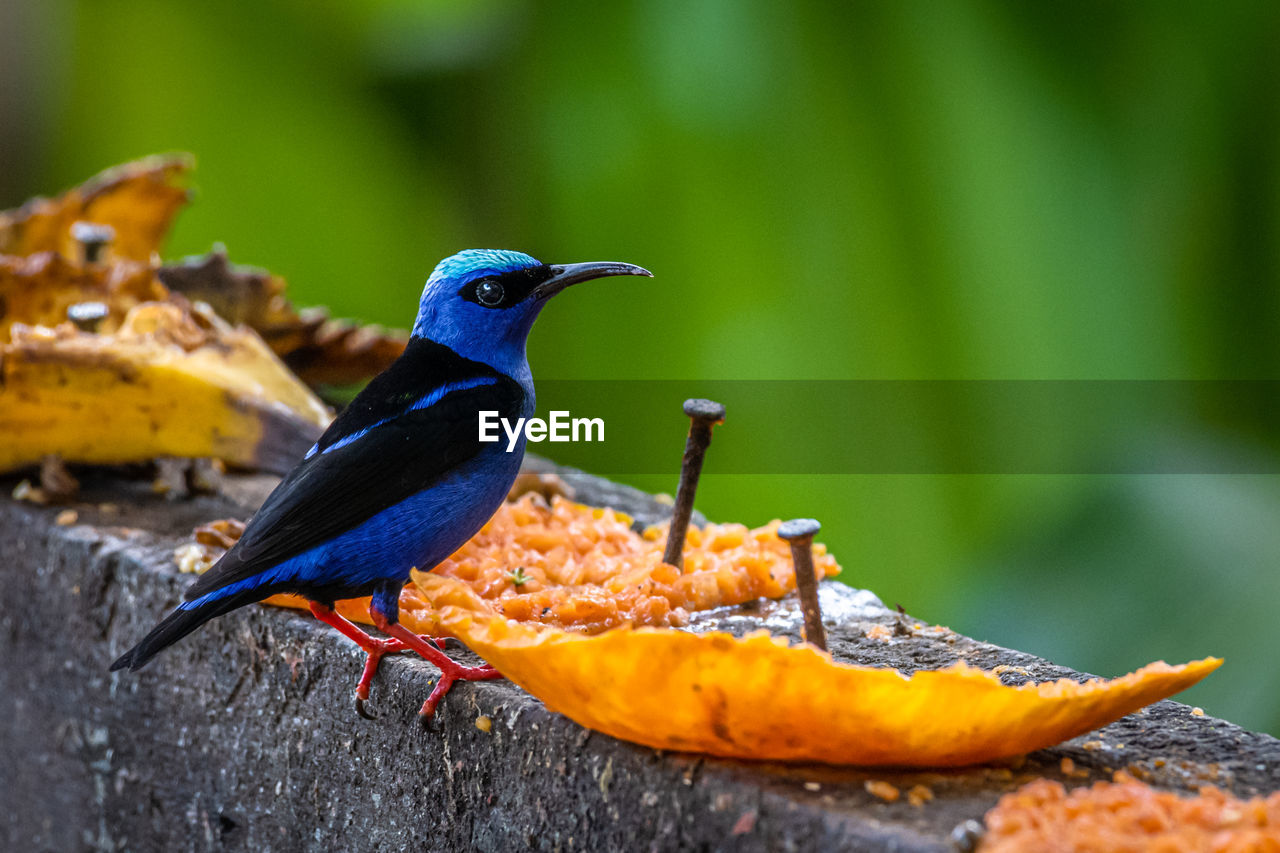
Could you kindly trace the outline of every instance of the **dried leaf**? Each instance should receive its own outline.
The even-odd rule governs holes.
[[[298,316],[284,296],[285,280],[264,270],[229,263],[225,250],[219,248],[205,255],[188,258],[179,263],[160,266],[156,275],[170,291],[181,294],[192,301],[204,301],[229,323],[249,325],[260,331],[294,323]]]
[[[386,369],[402,353],[408,338],[403,332],[389,332],[377,326],[360,326],[350,321],[332,320],[324,309],[297,311],[285,297],[286,281],[263,270],[229,264],[224,252],[217,250],[206,255],[159,268],[158,277],[172,290],[192,300],[206,301],[225,319],[253,327],[296,374],[311,387],[354,385]]]
[[[280,354],[287,365],[310,386],[341,386],[359,383],[384,370],[403,352],[408,340],[408,334],[374,325],[360,325],[348,320],[327,319],[327,311],[313,307],[299,314],[305,330],[315,328],[300,344]],[[271,333],[273,341],[279,338],[279,333]],[[317,326],[313,324],[318,318],[325,318]]]

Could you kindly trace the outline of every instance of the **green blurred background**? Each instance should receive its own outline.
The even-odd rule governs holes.
[[[556,379],[1259,379],[1276,377],[1280,316],[1276,277],[1280,247],[1280,6],[1272,2],[909,2],[841,3],[710,0],[599,3],[213,0],[23,0],[0,5],[0,206],[68,187],[111,164],[162,150],[196,153],[199,199],[180,219],[167,253],[176,257],[226,243],[232,258],[286,275],[297,303],[330,305],[336,314],[406,327],[429,269],[440,257],[470,245],[519,248],[549,260],[620,259],[653,268],[657,280],[582,288],[547,311],[529,347],[536,375]],[[759,524],[775,516],[816,515],[849,580],[922,618],[1099,674],[1120,675],[1150,660],[1224,655],[1227,666],[1182,698],[1249,727],[1279,733],[1280,481],[1263,475],[1035,476],[717,476],[714,449],[698,505],[711,517]],[[1176,440],[1181,455],[1256,454],[1274,466],[1278,435],[1189,414]],[[674,412],[670,458],[633,482],[672,492],[683,431]]]

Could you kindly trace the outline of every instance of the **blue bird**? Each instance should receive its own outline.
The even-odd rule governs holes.
[[[454,681],[501,677],[490,666],[464,667],[398,622],[398,597],[413,568],[432,569],[468,540],[496,512],[517,475],[526,444],[522,433],[516,447],[479,441],[479,412],[489,410],[514,423],[535,413],[535,392],[526,354],[527,335],[547,300],[572,284],[607,276],[652,274],[637,266],[619,263],[545,264],[517,251],[466,250],[441,261],[427,281],[409,341],[402,355],[364,388],[264,502],[236,544],[186,591],[184,602],[143,639],[113,663],[110,670],[139,669],[155,655],[214,617],[277,593],[296,593],[310,600],[312,613],[357,643],[369,655],[357,691],[357,709],[364,717],[369,684],[384,653],[411,649],[439,667],[442,676],[421,710],[427,718]],[[372,595],[370,611],[375,626],[391,639],[375,639],[334,611],[335,600]]]

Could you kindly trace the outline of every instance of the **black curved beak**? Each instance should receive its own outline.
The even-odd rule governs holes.
[[[554,265],[550,267],[551,277],[534,288],[534,295],[540,299],[549,298],[571,285],[590,280],[604,277],[630,275],[652,277],[652,273],[645,269],[632,264],[613,262],[588,262],[563,265]]]

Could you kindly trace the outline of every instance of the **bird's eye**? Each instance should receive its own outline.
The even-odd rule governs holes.
[[[495,281],[491,280],[486,280],[479,283],[476,288],[476,299],[481,304],[490,307],[496,306],[503,301],[504,291],[502,285]]]

